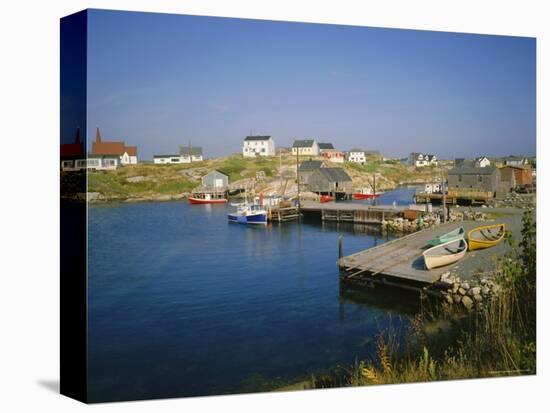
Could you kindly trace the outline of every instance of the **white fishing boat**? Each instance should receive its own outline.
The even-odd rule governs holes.
[[[426,268],[429,270],[454,263],[464,257],[468,248],[467,244],[464,238],[450,241],[430,248],[423,253]]]
[[[263,207],[258,204],[250,204],[244,203],[242,204],[237,204],[237,211],[228,214],[228,220],[232,222],[244,224],[252,224],[267,225],[267,211]]]

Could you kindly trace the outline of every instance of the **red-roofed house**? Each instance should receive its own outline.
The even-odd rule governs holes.
[[[96,129],[96,137],[94,142],[92,142],[92,155],[114,155],[119,156],[122,165],[133,164],[137,164],[137,146],[126,146],[124,141],[114,141],[108,142],[102,141],[100,132],[98,127]]]
[[[80,130],[78,127],[77,129],[74,143],[66,144],[61,144],[60,148],[61,170],[71,170],[76,168],[76,164],[79,160],[82,161],[83,159],[85,164],[85,157],[86,159],[84,148],[80,136]]]

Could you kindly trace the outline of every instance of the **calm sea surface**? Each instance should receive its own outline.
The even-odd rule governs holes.
[[[181,201],[165,203],[118,204],[89,207],[89,396],[94,401],[101,401],[220,394],[259,390],[263,386],[278,385],[337,365],[351,366],[356,358],[367,358],[374,349],[377,334],[389,326],[404,327],[408,316],[416,311],[416,306],[396,292],[390,294],[340,292],[336,263],[338,234],[344,234],[344,255],[385,242],[387,238],[361,225],[323,225],[318,222],[290,223],[259,228],[227,223],[226,214],[233,207],[189,205]],[[409,204],[415,189],[401,189],[382,196],[379,203]]]

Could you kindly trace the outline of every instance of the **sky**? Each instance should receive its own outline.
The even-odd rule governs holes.
[[[536,147],[536,40],[531,38],[390,29],[162,14],[91,10],[88,15],[87,112],[88,149],[99,125],[104,140],[124,140],[127,145],[137,145],[140,159],[152,159],[153,155],[177,153],[178,145],[202,146],[205,157],[217,157],[240,151],[243,137],[250,134],[272,135],[277,146],[291,146],[294,139],[315,139],[321,142],[332,142],[337,149],[346,150],[355,147],[380,151],[388,157],[405,157],[411,152],[432,153],[447,159],[479,156],[534,155]]]

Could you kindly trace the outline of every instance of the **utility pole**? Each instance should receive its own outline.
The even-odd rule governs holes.
[[[282,188],[282,155],[282,151],[283,150],[279,149],[279,165],[280,183],[280,187]]]
[[[301,205],[300,200],[300,183],[299,164],[299,147],[297,147],[296,150],[296,163],[297,183],[297,190],[298,204],[298,208],[299,210]]]
[[[441,183],[442,199],[443,219],[443,223],[447,222],[447,217],[446,196],[446,188],[445,181],[444,170],[442,167],[441,172]]]

